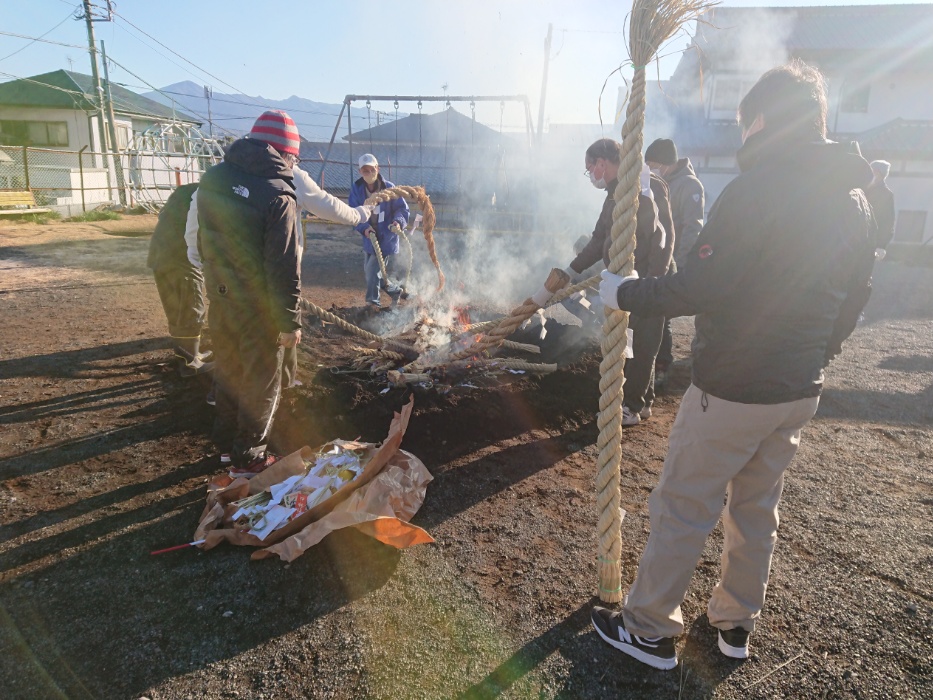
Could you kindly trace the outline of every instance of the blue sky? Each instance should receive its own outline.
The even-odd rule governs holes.
[[[289,3],[234,0],[119,0],[114,23],[96,23],[97,38],[105,40],[109,56],[156,87],[185,80],[212,85],[217,92],[237,91],[281,100],[291,95],[338,104],[346,93],[441,94],[446,83],[450,94],[528,94],[536,118],[544,56],[543,44],[549,21],[554,25],[546,113],[549,123],[598,122],[597,103],[603,80],[625,57],[622,30],[629,3],[618,0],[584,0],[574,3],[552,0],[473,0],[459,4],[448,0],[421,0],[329,2],[302,0]],[[34,38],[52,29],[45,39],[86,46],[85,25],[68,17],[80,3],[72,0],[1,0],[0,29]],[[0,35],[0,81],[65,68],[90,73],[88,52]],[[767,6],[895,4],[881,1],[761,2],[726,0],[725,6]],[[114,66],[110,77],[143,93],[141,80]],[[603,117],[611,119],[619,81],[611,81],[604,97]],[[508,106],[502,117],[506,127],[522,124],[520,108]],[[478,110],[478,118],[491,124],[500,121],[498,105]],[[203,70],[191,66],[130,26],[135,25]],[[661,61],[661,77],[669,76],[678,58],[674,56]],[[683,38],[668,50],[677,51],[687,44]],[[373,108],[392,109],[388,103]]]

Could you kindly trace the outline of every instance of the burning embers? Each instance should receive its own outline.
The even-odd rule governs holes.
[[[384,393],[394,387],[409,386],[434,389],[444,393],[455,387],[473,388],[502,380],[502,376],[531,373],[549,373],[557,370],[557,365],[530,363],[518,358],[502,356],[514,353],[537,354],[541,351],[536,345],[504,341],[500,346],[455,359],[453,355],[462,355],[482,340],[484,331],[495,325],[498,321],[473,323],[471,309],[465,305],[455,305],[448,310],[429,315],[424,308],[416,310],[414,320],[406,322],[393,313],[383,316],[395,317],[400,325],[396,328],[381,328],[381,342],[372,341],[368,347],[358,346],[352,349],[355,354],[348,371],[363,373],[387,384]]]

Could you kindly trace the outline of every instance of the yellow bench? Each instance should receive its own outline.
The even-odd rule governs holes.
[[[19,215],[37,213],[43,213],[51,211],[49,208],[43,208],[37,207],[33,192],[26,190],[0,190],[0,216],[7,215]]]

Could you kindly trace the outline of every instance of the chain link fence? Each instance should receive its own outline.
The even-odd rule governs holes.
[[[199,181],[202,173],[219,159],[216,155],[126,150],[115,159],[111,154],[95,152],[85,149],[74,151],[18,146],[0,145],[0,191],[32,191],[37,206],[54,210],[67,217],[105,206],[141,207],[153,211],[157,211],[178,185]]]

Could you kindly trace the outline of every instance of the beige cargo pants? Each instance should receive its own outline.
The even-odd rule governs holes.
[[[801,429],[816,414],[819,398],[811,398],[775,405],[741,404],[718,399],[691,385],[683,398],[671,432],[669,449],[659,482],[649,498],[650,535],[623,610],[625,628],[635,635],[673,637],[684,632],[681,605],[708,535],[722,516],[724,536],[720,579],[707,606],[710,624],[721,629],[743,628],[752,631],[763,606],[778,526],[778,504],[782,493],[783,475],[798,449]]]

